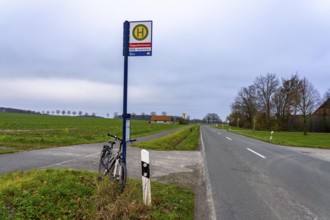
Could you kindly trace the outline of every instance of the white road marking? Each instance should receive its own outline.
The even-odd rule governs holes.
[[[219,135],[222,135],[220,134],[222,133],[218,132]]]
[[[265,159],[266,157],[254,151],[249,148],[246,148],[246,149],[255,154]]]
[[[227,137],[225,137],[229,140],[233,140],[231,138]]]

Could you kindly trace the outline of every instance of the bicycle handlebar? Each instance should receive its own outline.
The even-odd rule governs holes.
[[[115,135],[108,133],[108,136],[112,137],[116,140],[118,140],[122,142],[124,140]],[[127,142],[130,142],[132,143],[138,140],[136,139],[132,139]]]
[[[113,134],[108,133],[108,136],[112,137],[116,140],[122,140],[120,139],[115,135],[111,135]]]
[[[138,140],[136,139],[132,139],[128,141],[132,143]]]

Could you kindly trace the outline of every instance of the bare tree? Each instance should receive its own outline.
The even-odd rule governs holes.
[[[70,117],[71,112],[69,109],[67,112],[68,117],[69,115]]]
[[[83,112],[81,111],[78,112],[79,116],[82,116]]]
[[[219,123],[220,121],[220,117],[215,113],[208,113],[204,118],[203,120],[207,122],[208,123]]]
[[[239,122],[240,125],[243,121],[244,124],[244,120],[237,120],[243,118],[243,119],[245,118],[242,114],[241,112],[237,111],[232,111],[232,112],[229,116],[228,115],[226,119],[232,127],[233,126],[237,126],[237,122]]]
[[[61,111],[60,110],[56,110],[56,114],[59,115]]]
[[[319,93],[309,81],[305,78],[304,77],[301,81],[301,87],[300,92],[301,90],[301,96],[300,101],[298,104],[298,108],[300,111],[303,117],[303,129],[304,135],[307,135],[308,128],[307,127],[307,116],[313,112],[317,103],[318,103],[320,97]]]
[[[65,110],[62,110],[62,115],[64,116],[66,112]]]
[[[245,124],[245,127],[252,127],[255,114],[256,114],[258,106],[257,103],[257,96],[255,84],[247,87],[243,87],[239,92],[235,99],[235,101],[232,105],[232,111],[235,112],[239,112],[242,117],[243,115],[243,120],[237,118],[234,120],[238,121],[241,121],[241,123]]]
[[[297,110],[297,106],[299,102],[300,98],[300,92],[301,82],[297,74],[291,76],[291,78],[287,80],[282,78],[282,84],[275,93],[273,97],[273,102],[275,106],[276,110],[276,114],[278,126],[282,129],[286,129],[288,118],[291,115],[296,114]]]
[[[75,116],[77,112],[75,111],[74,111],[71,113]]]
[[[162,113],[163,116],[166,116],[167,114],[164,110]]]
[[[273,106],[272,103],[272,98],[274,94],[277,90],[279,84],[279,80],[277,78],[275,73],[268,73],[266,74],[268,75],[264,76],[257,77],[254,83],[255,86],[257,91],[258,99],[260,106],[265,113],[266,117],[266,122],[268,129],[270,126],[270,122],[271,110]]]

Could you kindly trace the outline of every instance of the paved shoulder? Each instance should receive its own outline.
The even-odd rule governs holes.
[[[37,169],[51,167],[63,167],[70,164],[75,166],[74,168],[78,167],[81,169],[92,170],[96,163],[95,159],[97,158],[102,146],[101,142],[97,144],[88,144],[63,147],[52,148],[30,151],[0,155],[0,173],[5,173],[20,170],[24,170]]]

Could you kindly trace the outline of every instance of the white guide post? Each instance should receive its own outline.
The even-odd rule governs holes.
[[[143,149],[142,151],[141,149],[141,156],[142,174],[142,182],[143,196],[143,200],[144,204],[150,206],[151,204],[151,196],[150,177],[150,172],[149,157],[149,153],[148,151]]]
[[[270,133],[270,140],[271,142],[273,137],[272,136],[274,132],[272,130]]]

